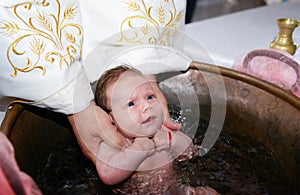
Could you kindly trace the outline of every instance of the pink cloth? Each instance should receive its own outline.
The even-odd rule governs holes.
[[[13,194],[22,195],[38,195],[42,194],[40,190],[34,181],[30,176],[25,173],[21,171],[15,159],[15,155],[13,146],[4,134],[0,132],[0,190],[0,195],[9,195]]]
[[[235,59],[232,69],[244,72],[251,75],[267,81],[277,85],[299,97],[300,97],[300,66],[299,62],[295,59],[289,53],[278,50],[272,49],[256,49],[240,56]]]
[[[0,190],[1,188],[0,193],[0,195],[13,195],[15,194],[9,183],[9,182],[2,168],[1,167],[0,165]]]

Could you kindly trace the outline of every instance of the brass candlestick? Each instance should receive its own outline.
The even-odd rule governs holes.
[[[297,45],[294,42],[292,37],[293,33],[293,32],[299,25],[299,21],[289,18],[281,18],[277,20],[277,24],[279,28],[279,32],[277,37],[275,40],[271,42],[270,47],[275,49],[279,49],[287,52],[291,54],[292,55],[294,55],[297,49]]]

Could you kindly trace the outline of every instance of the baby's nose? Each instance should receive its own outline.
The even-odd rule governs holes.
[[[147,112],[147,111],[151,110],[152,106],[152,104],[150,102],[146,101],[144,101],[143,104],[143,109],[142,107],[143,111],[143,112]]]

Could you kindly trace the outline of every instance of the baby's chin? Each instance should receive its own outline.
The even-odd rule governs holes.
[[[145,127],[140,127],[139,126],[138,131],[132,132],[134,131],[129,132],[131,131],[122,131],[125,136],[129,138],[137,138],[148,137],[148,138],[152,137],[157,133],[158,129],[156,130],[155,126],[154,128],[152,127],[153,128]]]
[[[127,128],[121,128],[123,129],[122,132],[126,135],[131,138],[142,137],[152,137],[160,130],[162,126],[162,122],[155,119],[149,122],[149,121],[145,123],[142,123],[134,127],[132,126],[127,126]]]
[[[136,127],[134,131],[128,132],[127,133],[131,134],[131,137],[152,137],[157,133],[159,129],[156,127],[159,125],[153,124],[149,125],[140,125],[137,127]]]
[[[152,137],[158,132],[159,128],[158,126],[162,127],[160,126],[162,125],[152,125],[150,126],[149,126],[145,128],[146,127],[142,128],[141,129],[142,133],[143,131],[142,135],[143,134],[142,136],[147,137]]]

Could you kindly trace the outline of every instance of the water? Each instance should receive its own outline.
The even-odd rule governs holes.
[[[175,161],[177,172],[182,174],[183,181],[188,185],[195,186],[199,186],[207,185],[215,189],[222,194],[276,194],[297,194],[296,189],[291,183],[291,178],[273,153],[256,140],[252,139],[245,135],[223,132],[214,146],[205,156],[198,156],[189,161]],[[200,145],[202,139],[196,138],[195,143]]]
[[[183,185],[196,186],[202,186],[207,185],[215,189],[222,194],[297,194],[295,187],[291,183],[291,179],[275,155],[259,142],[244,135],[223,130],[217,142],[207,155],[201,157],[197,156],[189,160],[176,159],[174,163],[176,172],[181,176]],[[89,160],[85,158],[77,144],[75,139],[69,142],[58,145],[45,159],[36,180],[44,194],[100,194],[107,195],[111,194],[111,190],[99,180],[95,167]],[[200,145],[205,131],[208,125],[206,121],[200,120],[198,131],[193,140],[196,145]],[[172,117],[177,121],[184,122],[176,107],[170,109]]]
[[[97,172],[93,164],[82,153],[75,139],[67,143],[63,143],[54,148],[52,152],[46,157],[36,179],[36,181],[42,191],[44,195],[51,195],[55,194],[57,195],[76,194],[80,195],[101,194],[106,195],[111,194],[110,190],[105,187],[98,177]]]

